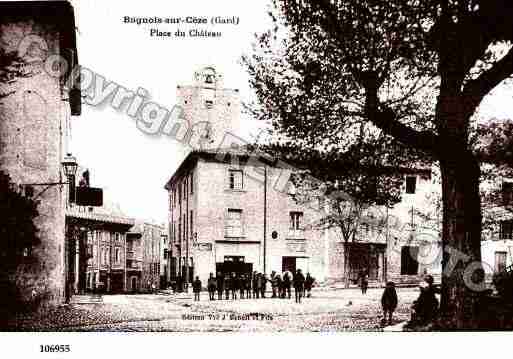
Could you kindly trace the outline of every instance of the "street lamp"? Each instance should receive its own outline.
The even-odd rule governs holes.
[[[61,164],[63,168],[64,173],[68,180],[69,188],[69,192],[68,196],[69,200],[69,204],[75,202],[75,177],[78,167],[78,165],[75,157],[68,153],[65,157]]]
[[[70,154],[69,152],[61,163],[64,173],[68,179],[71,177],[75,177],[78,167],[78,165],[75,157]]]

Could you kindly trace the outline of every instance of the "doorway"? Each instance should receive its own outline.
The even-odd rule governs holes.
[[[220,262],[216,263],[216,273],[221,273],[223,276],[228,275],[232,276],[232,273],[236,273],[237,276],[246,275],[250,275],[253,270],[253,263],[245,263],[245,256],[224,256],[224,262]]]
[[[401,249],[401,275],[418,275],[418,266],[419,268],[418,257],[419,247],[415,246],[403,246]]]
[[[286,256],[282,257],[282,273],[288,271],[295,274],[296,270],[297,261],[296,263],[296,257],[293,257]]]
[[[132,277],[131,282],[131,292],[134,293],[137,291],[137,279],[136,277]]]

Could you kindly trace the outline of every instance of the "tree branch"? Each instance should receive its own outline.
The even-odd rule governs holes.
[[[431,154],[436,154],[437,147],[437,136],[428,131],[417,131],[397,120],[397,115],[393,110],[380,104],[378,99],[377,92],[378,88],[377,75],[373,72],[367,72],[360,74],[358,80],[366,90],[366,97],[365,112],[369,121],[388,135],[407,146],[412,147]]]
[[[513,47],[501,60],[497,61],[492,68],[484,72],[477,78],[468,82],[464,87],[462,93],[464,100],[467,105],[466,112],[467,116],[471,116],[483,98],[485,96],[502,81],[513,74]]]

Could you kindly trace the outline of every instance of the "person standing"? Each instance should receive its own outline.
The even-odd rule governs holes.
[[[311,296],[311,290],[315,281],[315,279],[309,274],[311,273],[307,273],[305,280],[305,291],[306,297],[310,298]]]
[[[297,269],[296,273],[293,280],[294,284],[295,294],[295,299],[296,303],[301,303],[301,299],[303,295],[304,291],[304,288],[305,278],[301,271],[301,269]]]
[[[229,300],[229,295],[231,288],[231,280],[228,274],[226,274],[224,280],[225,299],[225,300]]]
[[[253,274],[253,298],[259,298],[259,293],[260,291],[258,286],[259,280],[258,281],[259,275],[260,274],[255,271]]]
[[[251,290],[252,282],[251,273],[248,273],[246,276],[245,283],[244,283],[246,291],[246,297],[247,299],[251,299]]]
[[[218,297],[218,300],[222,300],[222,296],[224,288],[224,278],[220,272],[217,273],[216,281],[216,285]]]
[[[194,301],[200,301],[200,295],[202,284],[197,275],[196,278],[193,282]]]
[[[361,279],[361,290],[363,295],[365,295],[367,291],[368,285],[368,275],[366,271],[365,270],[362,274]]]
[[[270,279],[272,290],[272,298],[276,298],[277,296],[277,286],[276,277],[277,275],[275,271],[273,270],[271,274]]]
[[[217,285],[216,280],[216,279],[213,275],[211,272],[207,283],[207,287],[209,294],[209,300],[215,300],[215,293]]]
[[[237,298],[237,293],[239,286],[239,279],[236,274],[237,273],[232,273],[231,284],[231,290],[232,300],[236,300]]]
[[[275,277],[276,286],[277,290],[277,297],[279,298],[283,298],[283,285],[281,277],[278,273]]]
[[[244,299],[245,287],[246,277],[245,275],[241,275],[240,278],[239,283],[240,299]]]
[[[291,299],[291,284],[290,272],[286,271],[284,274],[283,283],[284,287],[284,291],[285,291],[288,298],[289,299]],[[284,296],[285,298],[285,294],[284,292]]]
[[[381,302],[383,311],[383,324],[387,323],[387,314],[388,316],[388,325],[392,325],[392,319],[393,313],[397,307],[398,299],[395,287],[395,283],[390,281],[386,283],[386,286],[381,298]]]
[[[268,280],[265,274],[262,274],[261,277],[261,284],[260,286],[261,298],[265,298],[265,295],[267,283]]]

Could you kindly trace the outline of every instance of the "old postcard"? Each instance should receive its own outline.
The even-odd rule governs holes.
[[[0,1],[0,329],[6,332],[39,332],[310,333],[374,332],[362,341],[388,336],[382,332],[504,331],[513,329],[513,3],[506,0],[482,0],[208,1],[69,1]],[[58,357],[72,356],[74,343],[61,339],[35,341],[34,354]],[[188,347],[198,345],[191,336]]]

